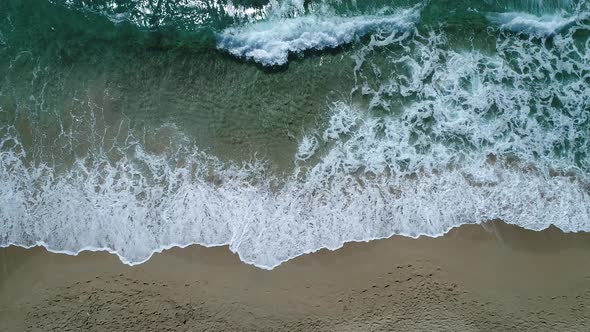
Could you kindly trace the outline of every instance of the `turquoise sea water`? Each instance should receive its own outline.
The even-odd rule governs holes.
[[[131,265],[145,261],[157,250],[196,243],[207,246],[228,244],[245,262],[269,269],[293,257],[322,248],[336,249],[348,241],[366,241],[398,234],[439,236],[457,225],[499,219],[537,231],[553,224],[565,231],[590,231],[590,3],[586,1],[327,1],[141,1],[7,0],[0,2],[0,245],[44,246],[53,251],[75,253],[84,250],[109,250]]]

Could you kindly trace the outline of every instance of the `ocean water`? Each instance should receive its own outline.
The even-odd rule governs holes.
[[[324,248],[335,249],[350,241],[366,241],[398,235],[413,236],[440,236],[455,226],[497,219],[537,231],[554,225],[566,232],[590,231],[590,2],[582,0],[463,0],[455,1],[271,0],[5,0],[0,2],[0,246],[43,246],[52,251],[74,254],[84,250],[104,250],[117,254],[125,264],[139,264],[165,248],[198,244],[206,246],[228,245],[245,262],[268,270],[297,256]]]

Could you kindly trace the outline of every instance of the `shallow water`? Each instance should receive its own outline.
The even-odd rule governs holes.
[[[438,236],[459,225],[497,219],[538,231],[552,224],[565,231],[590,231],[589,153],[590,123],[590,4],[586,1],[344,1],[340,2],[264,1],[18,1],[0,3],[0,200],[0,245],[43,245],[52,251],[109,250],[129,264],[140,263],[164,248],[195,243],[212,246],[228,244],[244,261],[269,269],[293,257],[322,248],[336,249],[348,241],[364,241],[398,234]]]

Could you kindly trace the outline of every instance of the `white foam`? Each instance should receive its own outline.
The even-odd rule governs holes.
[[[306,50],[320,50],[328,48],[334,48],[344,44],[350,43],[356,39],[378,29],[404,31],[412,28],[419,18],[419,12],[415,9],[401,10],[396,14],[384,16],[373,16],[367,15],[346,17],[331,15],[327,16],[314,14],[289,18],[273,18],[267,21],[262,21],[242,26],[231,27],[224,30],[217,35],[217,47],[226,51],[235,56],[252,60],[266,66],[287,64],[289,54],[302,52]]]
[[[355,91],[372,99],[367,107],[343,101],[332,104],[324,128],[316,128],[301,140],[293,173],[281,178],[270,176],[263,163],[227,164],[195,148],[175,126],[159,128],[173,137],[157,140],[165,145],[158,154],[150,151],[141,139],[117,133],[105,139],[100,128],[88,136],[82,116],[54,142],[63,142],[65,151],[90,150],[70,167],[60,170],[28,154],[15,127],[0,127],[0,245],[43,246],[55,252],[77,253],[82,250],[104,250],[117,254],[125,264],[139,264],[163,249],[197,243],[206,246],[228,245],[243,261],[268,270],[291,258],[323,248],[336,249],[350,241],[366,241],[398,234],[414,237],[421,235],[438,236],[461,224],[498,219],[536,231],[554,225],[567,232],[590,231],[590,219],[588,110],[590,103],[590,39],[581,33],[585,41],[572,38],[578,29],[590,30],[587,26],[576,25],[556,36],[551,47],[537,40],[499,36],[495,53],[450,49],[443,33],[376,34],[357,54],[355,72],[358,84]],[[388,44],[388,58],[373,62],[374,49]]]
[[[588,18],[588,13],[584,13],[579,15],[564,14],[556,14],[536,16],[532,14],[519,12],[509,12],[507,13],[501,13],[489,14],[487,17],[489,21],[499,25],[501,29],[509,31],[543,37],[547,37],[552,36],[569,27],[575,24],[577,21]]]
[[[298,146],[298,150],[296,154],[296,159],[298,160],[305,161],[312,157],[315,153],[319,147],[319,141],[315,135],[305,135]]]
[[[197,151],[187,158],[185,167],[172,167],[165,157],[146,153],[138,147],[132,160],[123,160],[113,165],[101,162],[88,170],[82,162],[64,175],[44,166],[32,167],[22,164],[14,152],[4,152],[2,158],[0,195],[1,247],[13,244],[28,247],[41,244],[52,251],[73,254],[86,250],[104,250],[118,255],[125,264],[138,264],[148,259],[152,254],[174,246],[182,247],[195,243],[207,246],[228,245],[243,261],[268,270],[291,258],[323,248],[336,249],[350,241],[366,241],[398,234],[414,237],[421,235],[438,236],[461,224],[497,218],[538,231],[554,224],[566,231],[588,230],[589,206],[590,198],[581,183],[566,177],[545,177],[539,174],[507,170],[501,167],[481,166],[496,177],[486,183],[475,183],[465,175],[466,170],[425,174],[417,179],[393,176],[359,177],[350,173],[349,160],[357,160],[347,146],[337,145],[300,180],[291,177],[277,192],[270,189],[270,181],[257,166],[227,167]],[[207,182],[207,170],[213,164],[219,183]],[[473,168],[473,172],[481,172],[483,168]],[[149,171],[141,170],[140,164],[146,166]],[[364,133],[369,129],[358,128]]]

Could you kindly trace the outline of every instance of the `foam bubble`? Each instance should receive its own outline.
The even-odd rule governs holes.
[[[298,146],[298,150],[296,154],[296,159],[298,160],[305,161],[312,157],[319,147],[319,143],[317,137],[314,135],[305,135]]]
[[[373,16],[367,15],[350,17],[317,15],[313,14],[289,18],[276,18],[266,21],[261,21],[243,26],[229,27],[217,35],[217,48],[225,50],[235,56],[252,60],[266,66],[287,64],[289,53],[299,53],[310,49],[320,50],[328,48],[334,48],[344,44],[350,43],[356,39],[378,29],[404,31],[412,28],[419,18],[419,12],[415,9],[401,10],[396,14],[384,16]]]

